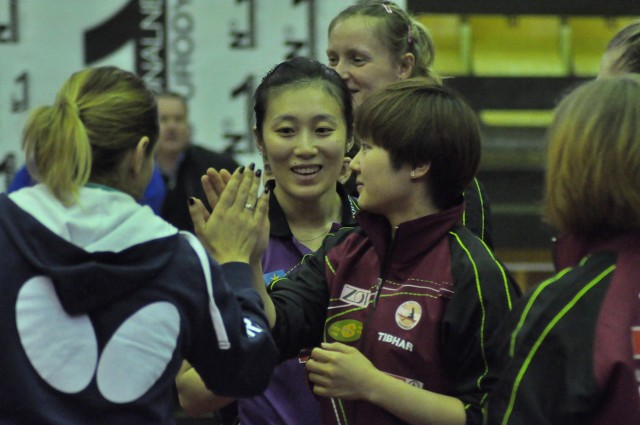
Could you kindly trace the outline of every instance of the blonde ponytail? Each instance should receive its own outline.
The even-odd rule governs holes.
[[[86,133],[79,119],[74,117],[66,111],[60,111],[50,107],[43,107],[33,112],[27,123],[24,135],[24,142],[28,163],[36,168],[29,170],[35,178],[45,184],[60,201],[67,205],[74,203],[77,198],[79,188],[87,182],[91,165],[90,147]]]
[[[80,188],[90,180],[99,179],[105,181],[113,178],[118,165],[128,150],[132,149],[142,136],[148,136],[153,146],[157,142],[158,131],[157,110],[154,96],[141,79],[130,73],[114,67],[88,68],[73,74],[60,89],[53,106],[38,107],[29,115],[23,134],[23,144],[30,174],[44,184],[65,206],[77,202]]]

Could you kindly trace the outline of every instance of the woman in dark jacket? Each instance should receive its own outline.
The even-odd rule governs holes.
[[[497,383],[493,384],[487,412],[489,424],[579,424],[584,425],[637,424],[640,416],[640,166],[640,79],[635,73],[619,77],[599,79],[579,87],[560,103],[548,135],[548,167],[546,181],[546,215],[561,233],[555,247],[555,260],[558,274],[535,287],[514,309],[498,340],[502,346],[496,361]]]
[[[244,212],[247,197],[255,199],[260,177],[245,172],[241,195],[226,210],[235,217],[237,208],[245,214],[244,227],[233,234],[245,243],[235,252],[234,263],[223,252],[213,261],[193,234],[182,233],[136,202],[151,178],[158,131],[156,98],[139,77],[111,66],[81,70],[66,81],[52,106],[39,107],[31,113],[23,135],[29,171],[40,183],[0,197],[0,308],[4,320],[0,321],[0,424],[172,424],[174,379],[184,359],[188,359],[211,388],[224,395],[241,396],[258,395],[266,386],[278,354],[270,336],[258,294],[252,288],[248,259],[259,241],[260,230],[266,220],[266,199],[259,201],[255,212]]]

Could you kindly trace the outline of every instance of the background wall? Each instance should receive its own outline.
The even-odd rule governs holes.
[[[326,33],[329,22],[337,12],[355,1],[345,0],[0,0],[0,164],[0,191],[6,190],[13,162],[16,168],[25,162],[19,146],[22,127],[30,109],[43,104],[51,104],[59,87],[71,73],[88,66],[113,65],[136,72],[155,88],[167,88],[185,95],[189,100],[195,142],[211,149],[229,151],[240,163],[256,159],[256,151],[250,136],[251,96],[262,75],[277,63],[293,55],[304,55],[325,61]]]

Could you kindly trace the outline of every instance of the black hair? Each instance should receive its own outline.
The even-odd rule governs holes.
[[[269,71],[263,78],[254,95],[254,108],[257,132],[261,137],[263,124],[270,96],[274,90],[288,86],[303,84],[319,83],[340,103],[347,130],[347,143],[351,140],[353,133],[353,105],[351,93],[346,84],[335,70],[315,60],[301,57],[295,57],[279,64]]]

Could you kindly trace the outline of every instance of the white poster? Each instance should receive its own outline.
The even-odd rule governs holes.
[[[0,0],[0,191],[5,190],[11,173],[25,161],[20,148],[22,127],[29,111],[36,106],[52,103],[58,89],[71,73],[88,66],[113,65],[139,73],[152,87],[179,92],[188,98],[194,143],[219,151],[228,151],[241,163],[258,159],[251,135],[252,94],[260,79],[272,66],[293,55],[314,57],[325,62],[328,24],[335,14],[356,1],[348,0]]]

